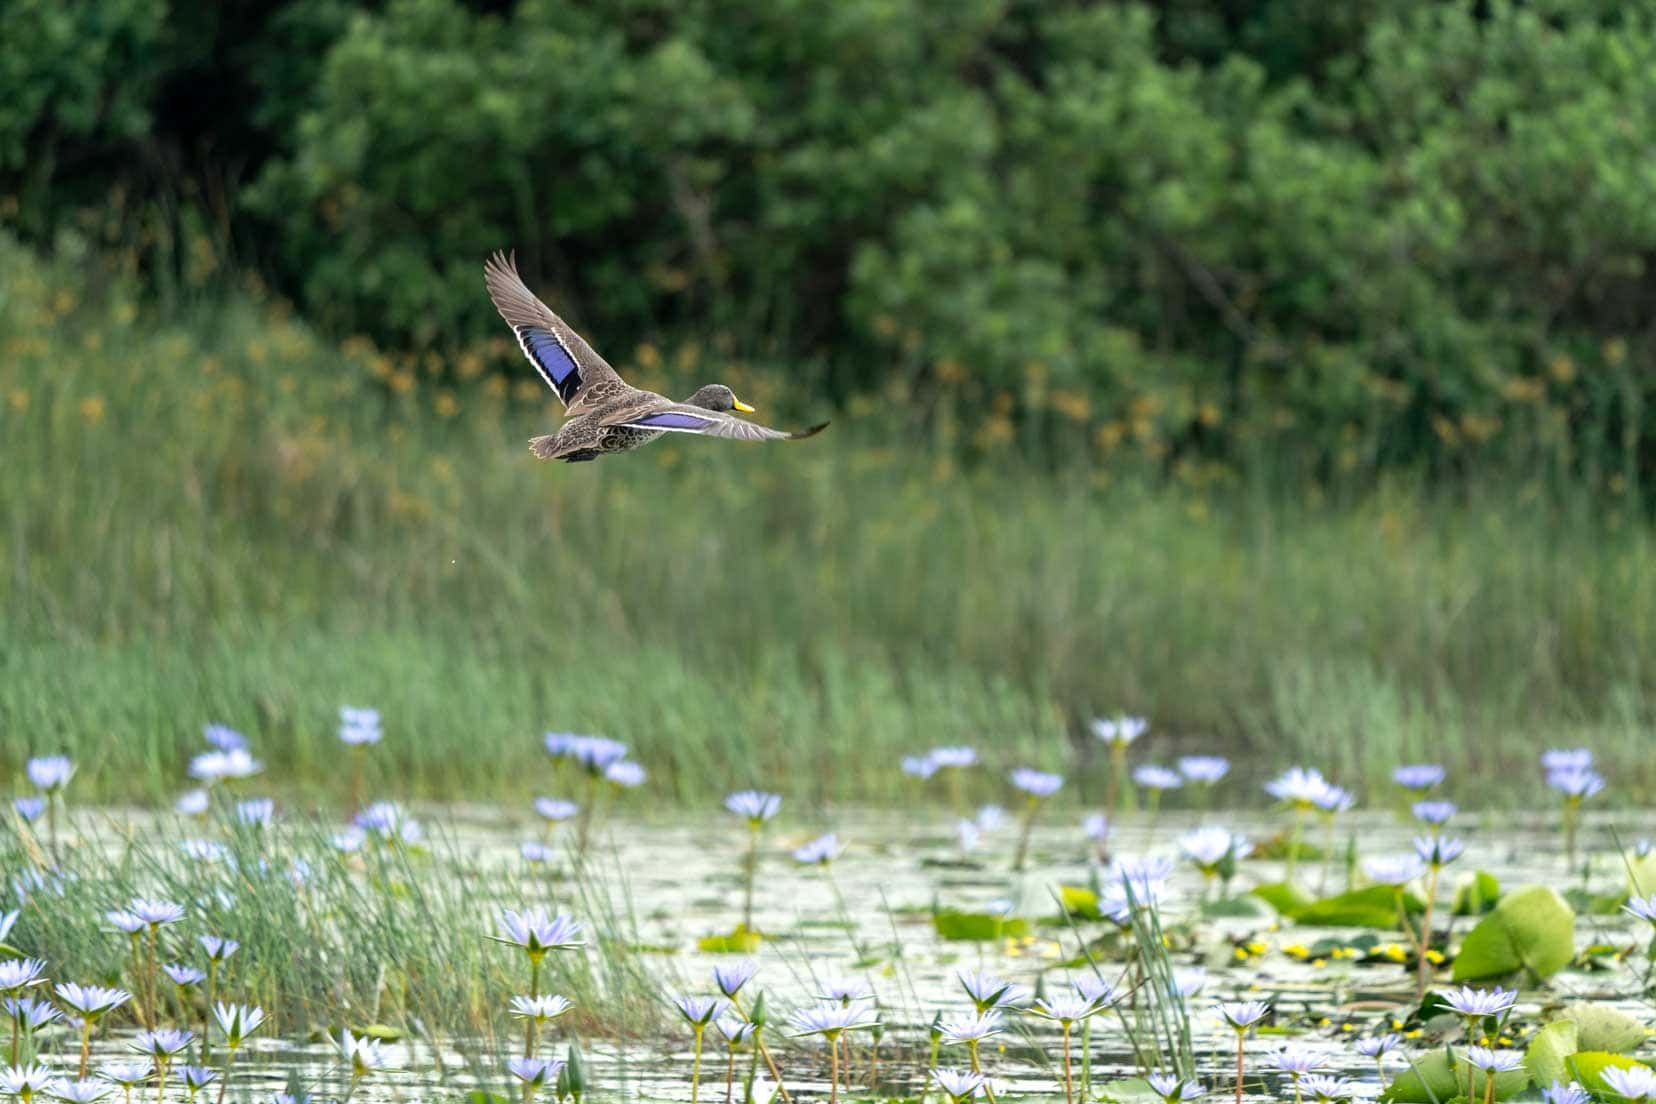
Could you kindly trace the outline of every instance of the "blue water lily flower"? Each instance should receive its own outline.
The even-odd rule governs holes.
[[[1401,1041],[1401,1036],[1395,1033],[1387,1033],[1377,1036],[1358,1040],[1353,1044],[1358,1053],[1371,1058],[1379,1058],[1397,1048]]]
[[[162,970],[175,985],[180,988],[188,988],[198,985],[206,979],[206,973],[198,968],[186,964],[171,963],[162,965]]]
[[[545,820],[555,823],[574,818],[579,812],[579,806],[572,801],[541,796],[535,798],[533,804],[534,811]]]
[[[810,865],[825,865],[833,861],[844,851],[836,833],[829,832],[792,851],[793,858],[800,863]]]
[[[574,948],[584,945],[584,940],[580,939],[581,923],[564,914],[549,916],[544,909],[537,908],[520,913],[509,909],[502,910],[498,925],[499,934],[490,937],[493,941],[519,946],[534,960],[550,951]]]
[[[1635,1065],[1624,1068],[1608,1065],[1599,1072],[1608,1087],[1616,1094],[1632,1102],[1644,1101],[1656,1096],[1656,1073],[1646,1066]]]
[[[1420,856],[1413,854],[1395,856],[1378,856],[1365,859],[1362,864],[1364,872],[1372,881],[1380,885],[1399,887],[1422,876],[1427,866]]]
[[[43,975],[46,964],[42,959],[9,959],[0,961],[0,993],[16,995],[24,988],[40,984],[46,980]]]
[[[1017,789],[1036,799],[1049,797],[1060,789],[1064,782],[1063,776],[1026,767],[1013,770],[1009,776],[1012,785]]]
[[[1270,1014],[1271,1008],[1269,1003],[1261,1001],[1236,1001],[1217,1004],[1216,1011],[1222,1020],[1238,1032],[1243,1033],[1257,1025]]]
[[[1393,769],[1393,778],[1396,783],[1407,789],[1418,791],[1428,790],[1443,783],[1446,776],[1445,768],[1438,764],[1423,763],[1403,765]]]
[[[906,756],[901,759],[900,765],[903,772],[913,777],[924,780],[930,778],[939,767],[929,755],[924,756]]]
[[[573,1003],[561,995],[550,994],[535,996],[512,996],[508,1014],[543,1024],[567,1013],[574,1007]]]
[[[1430,838],[1418,837],[1413,841],[1416,853],[1422,861],[1430,867],[1441,868],[1452,863],[1464,853],[1464,843],[1458,839],[1435,836]]]
[[[1444,800],[1417,801],[1412,807],[1413,815],[1422,822],[1439,828],[1455,815],[1457,808],[1453,802]]]
[[[1194,784],[1205,785],[1214,785],[1225,777],[1230,771],[1230,763],[1228,759],[1218,756],[1182,756],[1177,761],[1177,768],[1186,780]]]
[[[59,1080],[52,1086],[51,1094],[55,1099],[72,1104],[94,1104],[107,1098],[113,1091],[114,1086],[102,1081],[76,1080],[77,1081]]]
[[[1152,1090],[1167,1104],[1186,1104],[1204,1095],[1206,1089],[1197,1082],[1183,1079],[1177,1075],[1154,1070],[1146,1076],[1146,1081]]]
[[[1002,1013],[997,1009],[991,1009],[977,1015],[945,1021],[941,1026],[941,1037],[943,1042],[975,1044],[997,1036],[1001,1033]]]
[[[739,992],[757,973],[759,965],[748,958],[733,963],[717,964],[713,967],[713,979],[720,993],[729,998],[734,998]]]
[[[974,1099],[983,1088],[986,1080],[984,1074],[968,1070],[946,1069],[938,1069],[933,1072],[933,1077],[937,1085],[953,1104],[961,1104]]]
[[[781,802],[780,795],[754,790],[745,790],[732,793],[725,800],[724,805],[727,810],[747,820],[751,826],[756,827],[773,818],[779,810]]]
[[[1501,1015],[1512,1010],[1518,994],[1516,990],[1504,990],[1498,987],[1491,990],[1478,989],[1467,986],[1440,991],[1444,1004],[1456,1013],[1464,1017],[1485,1017]]]
[[[1026,988],[996,976],[965,969],[957,970],[956,977],[980,1014],[993,1009],[1014,1007],[1029,997],[1030,993]]]
[[[246,738],[237,730],[221,724],[206,724],[203,729],[203,736],[206,743],[215,750],[222,751],[245,750],[247,746]]]
[[[828,1003],[797,1011],[791,1019],[791,1035],[798,1037],[820,1035],[832,1041],[847,1031],[869,1030],[875,1028],[878,1022],[874,1010],[860,1003]]]
[[[1572,1081],[1565,1085],[1555,1078],[1550,1087],[1542,1090],[1542,1097],[1545,1104],[1590,1104],[1592,1097],[1579,1083]]]
[[[44,793],[53,794],[65,788],[74,774],[75,768],[68,756],[54,755],[28,759],[26,766],[26,774],[31,784]]]
[[[1112,718],[1096,718],[1090,724],[1095,737],[1108,745],[1128,746],[1146,733],[1149,721],[1141,717],[1120,715]]]
[[[188,1048],[196,1036],[192,1031],[170,1028],[151,1031],[141,1031],[133,1037],[129,1045],[136,1052],[147,1055],[159,1062],[170,1059]]]
[[[556,1083],[558,1076],[566,1064],[564,1060],[530,1056],[532,1057],[515,1057],[507,1060],[506,1065],[509,1072],[527,1087],[538,1090],[549,1083]]]
[[[1132,778],[1135,784],[1148,789],[1159,790],[1167,790],[1181,788],[1184,783],[1184,776],[1174,770],[1154,764],[1142,764],[1133,769]]]
[[[91,985],[83,986],[76,983],[58,983],[54,989],[60,1002],[75,1012],[84,1020],[94,1023],[104,1015],[132,999],[131,994],[124,989]]]
[[[57,1008],[46,1002],[31,996],[7,996],[0,1003],[6,1014],[19,1028],[34,1031],[59,1019],[61,1014]]]
[[[340,717],[339,740],[349,746],[365,746],[379,743],[383,736],[380,713],[376,709],[347,706],[341,706],[339,712]]]
[[[1488,1072],[1507,1072],[1520,1068],[1524,1063],[1525,1057],[1523,1052],[1514,1050],[1494,1049],[1478,1046],[1468,1046],[1465,1051],[1466,1060],[1475,1068]]]
[[[44,797],[36,796],[25,796],[13,799],[13,807],[16,812],[25,822],[33,823],[39,820],[44,814],[47,808],[47,802]]]

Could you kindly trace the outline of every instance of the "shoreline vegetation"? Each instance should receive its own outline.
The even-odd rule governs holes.
[[[664,782],[656,798],[676,801],[790,772],[802,803],[884,801],[907,792],[896,763],[916,745],[977,741],[1008,760],[1066,770],[1089,801],[1106,767],[1085,728],[1093,717],[1124,709],[1154,717],[1165,753],[1219,749],[1238,761],[1314,758],[1354,788],[1381,784],[1389,764],[1428,758],[1484,778],[1490,804],[1518,802],[1543,746],[1594,745],[1622,800],[1651,793],[1650,729],[1656,652],[1656,542],[1636,507],[1521,476],[1432,489],[1399,476],[1363,487],[1170,473],[1155,481],[1087,462],[1044,471],[1010,453],[967,459],[942,439],[913,429],[901,398],[837,418],[834,430],[786,459],[666,441],[637,456],[571,473],[532,463],[521,442],[553,420],[552,405],[528,377],[461,396],[363,342],[330,343],[274,305],[241,294],[160,315],[125,282],[0,242],[0,462],[0,764],[50,746],[92,765],[80,782],[86,800],[154,800],[168,794],[204,723],[232,723],[259,739],[279,783],[324,790],[338,780],[331,718],[339,701],[375,701],[395,735],[377,766],[408,799],[533,792],[540,732],[598,731],[629,743]],[[768,416],[785,417],[786,371],[735,381]],[[677,366],[672,391],[694,386],[706,369]]]

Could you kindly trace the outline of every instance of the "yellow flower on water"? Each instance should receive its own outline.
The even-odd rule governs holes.
[[[104,400],[98,396],[93,396],[82,400],[79,404],[79,410],[83,418],[90,423],[100,423],[104,417],[106,409]]]
[[[1442,965],[1446,960],[1445,955],[1440,951],[1434,948],[1429,948],[1426,952],[1426,957],[1428,961],[1435,965]]]
[[[22,389],[14,389],[8,393],[8,404],[15,410],[19,412],[27,411],[30,404],[29,392]]]
[[[1312,960],[1311,965],[1316,969],[1326,968],[1327,960],[1323,958],[1319,958]]]
[[[1390,943],[1380,950],[1383,956],[1395,962],[1402,962],[1406,960],[1406,953],[1404,949],[1400,944],[1394,943]]]
[[[446,388],[439,391],[434,403],[434,408],[437,414],[441,417],[447,418],[455,416],[460,411],[460,405],[453,392]]]
[[[1287,944],[1282,948],[1284,953],[1292,957],[1299,959],[1304,959],[1309,957],[1311,952],[1304,944],[1299,943]]]

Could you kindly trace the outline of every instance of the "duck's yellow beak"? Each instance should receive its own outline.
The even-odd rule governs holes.
[[[733,407],[737,412],[750,413],[755,411],[754,407],[733,396]]]

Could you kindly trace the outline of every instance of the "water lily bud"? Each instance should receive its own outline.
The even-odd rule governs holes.
[[[763,1029],[768,1023],[765,1005],[765,996],[762,991],[754,1001],[748,1012],[748,1021]]]

